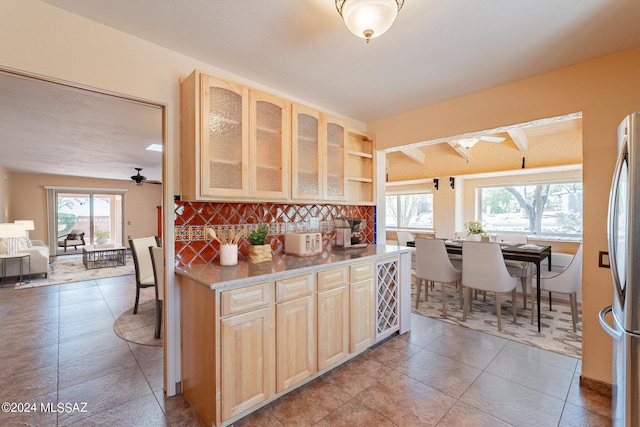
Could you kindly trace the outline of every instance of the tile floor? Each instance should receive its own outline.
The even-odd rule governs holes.
[[[411,333],[393,338],[237,422],[234,426],[283,426],[290,425],[345,426],[395,426],[416,425],[461,426],[610,426],[610,399],[578,387],[581,361],[414,314]],[[203,426],[189,405],[181,396],[166,398],[162,392],[162,349],[128,343],[115,335],[112,328],[115,317],[132,306],[135,287],[129,276],[16,291],[11,287],[0,288],[0,402],[35,402],[39,409],[41,403],[87,403],[85,412],[0,413],[0,426],[23,425],[62,426],[70,425],[149,426]]]

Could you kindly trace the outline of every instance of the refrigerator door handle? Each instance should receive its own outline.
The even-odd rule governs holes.
[[[618,274],[617,265],[618,262],[616,248],[617,250],[616,233],[616,219],[618,215],[618,191],[619,181],[624,163],[626,160],[626,155],[623,154],[618,157],[616,164],[609,201],[608,214],[608,243],[610,255],[610,264],[615,290],[622,303],[624,297],[622,288],[621,279]],[[620,151],[622,153],[626,152],[627,141],[624,141]]]
[[[599,320],[602,327],[610,336],[619,341],[622,337],[622,333],[616,330],[609,325],[605,318],[606,314],[612,311],[612,306],[609,306],[602,309],[599,313]]]

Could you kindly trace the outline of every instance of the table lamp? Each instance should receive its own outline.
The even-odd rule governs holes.
[[[35,229],[34,221],[32,220],[15,220],[14,223],[23,225],[26,232],[26,237],[29,238],[29,231],[31,231]]]
[[[7,249],[7,255],[16,255],[18,252],[18,242],[17,238],[24,237],[26,232],[25,228],[23,224],[15,223],[0,223],[0,238],[4,238],[6,243]]]

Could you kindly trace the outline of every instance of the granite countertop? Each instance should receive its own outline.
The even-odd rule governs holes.
[[[320,267],[338,266],[351,263],[354,261],[378,258],[387,255],[392,255],[414,251],[413,248],[389,245],[376,245],[370,244],[366,248],[352,249],[329,249],[316,256],[306,257],[300,257],[289,255],[275,255],[270,263],[251,264],[245,261],[240,261],[234,266],[221,266],[217,263],[197,264],[182,266],[176,266],[175,273],[187,277],[203,285],[215,290],[239,286],[244,286],[288,276],[297,273],[302,274],[315,271]]]

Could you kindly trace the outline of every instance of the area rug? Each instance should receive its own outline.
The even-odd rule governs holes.
[[[115,320],[114,327],[114,331],[118,336],[127,341],[143,345],[154,346],[162,346],[163,342],[162,338],[158,339],[154,339],[155,327],[155,300],[150,300],[139,304],[137,314],[133,315],[133,307],[126,311]]]
[[[127,275],[135,274],[135,269],[131,256],[127,254],[125,266],[109,267],[88,270],[84,265],[82,255],[57,256],[50,265],[50,269],[47,279],[42,275],[37,275],[32,277],[30,283],[23,282],[22,285],[17,281],[13,289],[21,289],[75,282],[91,280]]]
[[[527,309],[523,311],[521,296],[518,294],[517,323],[514,323],[511,308],[511,299],[503,295],[502,312],[502,331],[498,332],[494,294],[487,294],[486,303],[481,296],[473,300],[473,311],[468,313],[466,322],[462,322],[463,312],[459,303],[459,294],[452,285],[447,285],[447,303],[446,316],[442,313],[441,285],[437,284],[433,290],[429,289],[429,300],[424,302],[424,287],[421,293],[419,308],[415,310],[415,285],[412,290],[412,311],[415,313],[519,342],[577,358],[581,358],[581,339],[582,335],[581,324],[581,305],[578,306],[578,323],[576,327],[577,333],[573,332],[570,306],[554,299],[552,306],[553,310],[549,311],[548,300],[542,300],[541,321],[541,332],[538,334],[536,318],[533,325],[531,325],[531,309],[527,303]]]

